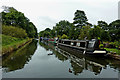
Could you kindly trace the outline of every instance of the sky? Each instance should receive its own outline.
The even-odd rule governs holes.
[[[97,21],[102,20],[107,22],[108,23],[112,23],[110,22],[114,21],[118,19],[118,3],[120,0],[0,0],[0,12],[2,11],[1,7],[4,6],[14,7],[16,9],[21,12],[25,14],[26,17],[30,19],[30,21],[34,23],[38,30],[38,32],[44,30],[45,28],[49,28],[52,29],[55,24],[62,20],[66,20],[72,23],[73,22],[74,14],[76,10],[81,10],[85,11],[86,15],[88,19],[88,22],[92,23],[93,25],[97,25]]]

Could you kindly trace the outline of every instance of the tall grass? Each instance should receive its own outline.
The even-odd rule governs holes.
[[[25,44],[26,42],[30,40],[29,38],[25,39],[22,39],[9,36],[5,35],[2,34],[2,54],[5,54],[17,49],[18,48]]]

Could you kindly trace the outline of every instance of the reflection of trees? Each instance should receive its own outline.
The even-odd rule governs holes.
[[[52,51],[59,60],[64,61],[69,59],[71,64],[72,69],[69,71],[71,72],[75,75],[78,75],[84,71],[82,70],[88,70],[92,72],[94,72],[95,76],[96,75],[100,74],[103,68],[106,69],[108,64],[109,65],[112,67],[112,68],[120,70],[120,61],[109,59],[106,57],[98,57],[91,55],[93,56],[83,55],[81,54],[79,50],[72,49],[67,47],[59,46],[58,47],[60,48],[55,49],[57,48],[53,45],[48,43],[46,46],[44,43],[44,48],[46,48],[52,50]]]
[[[115,69],[119,70],[120,73],[120,61],[118,60],[110,59],[106,61],[110,62],[109,63],[110,67]]]
[[[39,42],[39,43],[47,52],[49,49],[49,47],[47,42]]]
[[[91,71],[92,73],[93,71],[95,75],[101,74],[100,73],[102,69],[102,67],[98,66],[93,65],[95,64],[89,64],[88,62],[87,66],[87,70]]]
[[[29,44],[25,46],[14,52],[9,55],[4,57],[3,60],[2,65],[4,69],[5,67],[4,71],[7,72],[16,70],[21,69],[25,66],[24,65],[28,63],[31,59],[31,58],[35,51],[37,47],[37,41],[34,41]]]
[[[62,61],[66,61],[68,58],[57,52],[56,51],[55,55],[58,59]]]
[[[94,55],[91,56],[83,55],[82,56],[78,50],[76,50],[66,47],[60,46],[58,47],[67,52],[67,54],[64,52],[63,51],[64,55],[70,55],[67,57],[69,57],[71,61],[70,62],[73,69],[74,74],[77,75],[79,74],[77,73],[82,73],[83,69],[90,70],[88,71],[94,72],[95,75],[101,74],[100,73],[104,67],[105,70],[107,67],[107,65],[111,65],[109,66],[115,69],[118,69],[120,72],[120,61],[112,59],[110,59],[106,57],[92,56]]]
[[[106,68],[107,63],[108,64],[103,58],[103,60],[98,57],[97,59],[93,57],[89,56],[81,55],[81,53],[77,50],[72,49],[74,50],[71,49],[71,48],[59,46],[59,48],[60,48],[65,51],[66,51],[67,54],[64,53],[66,52],[63,52],[65,56],[66,55],[67,56],[68,54],[69,59],[70,57],[70,62],[73,69],[72,69],[74,74],[77,75],[80,73],[82,73],[84,69],[88,70],[92,72],[94,72],[95,75],[100,74],[100,73],[102,69],[102,68]]]
[[[71,65],[73,69],[73,73],[76,75],[78,75],[78,73],[82,73],[84,69],[84,68],[78,65],[74,62],[72,61],[70,61]]]

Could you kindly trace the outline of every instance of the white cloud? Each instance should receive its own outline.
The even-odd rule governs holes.
[[[67,20],[71,22],[73,21],[74,14],[77,9],[84,10],[89,20],[92,24],[96,24],[98,20],[103,20],[109,23],[113,21],[114,20],[118,19],[118,14],[117,10],[118,6],[117,7],[118,3],[119,0],[0,0],[0,6],[4,6],[3,5],[7,6],[11,6],[15,8],[19,11],[23,12],[30,20],[31,21],[35,24],[38,29],[38,31],[44,30],[47,27],[52,28],[55,24],[56,23],[61,20]]]

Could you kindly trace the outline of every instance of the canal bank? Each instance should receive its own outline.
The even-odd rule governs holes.
[[[25,39],[21,39],[17,40],[15,38],[11,37],[10,36],[10,40],[14,40],[16,42],[12,42],[6,45],[4,45],[7,41],[8,40],[2,39],[5,40],[1,42],[4,43],[3,45],[2,43],[2,52],[1,56],[3,56],[12,52],[20,48],[21,47],[22,47],[27,44],[28,44],[33,40],[29,38]],[[3,36],[2,38],[4,38]],[[7,35],[7,37],[8,37],[8,36]],[[10,41],[8,41],[8,42],[9,42]]]
[[[118,60],[120,60],[120,55],[109,53],[108,52],[107,57],[112,58]]]

